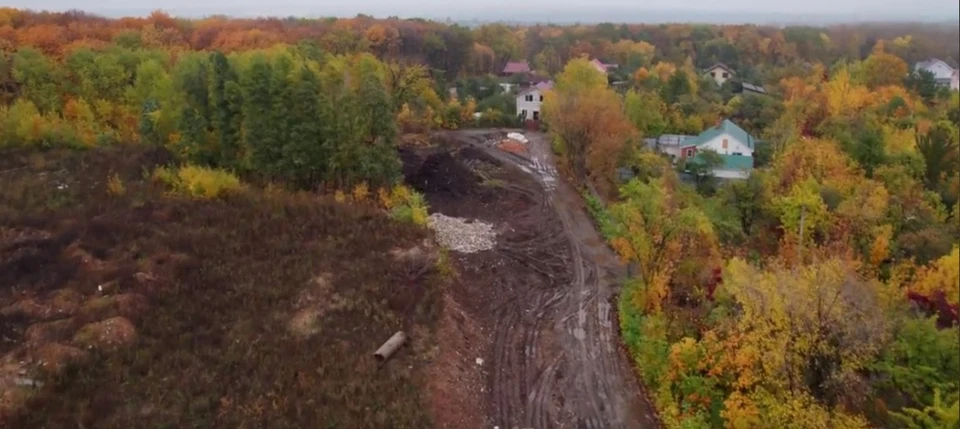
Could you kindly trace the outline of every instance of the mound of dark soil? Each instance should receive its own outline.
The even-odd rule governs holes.
[[[447,196],[453,198],[462,198],[476,193],[480,180],[469,168],[454,158],[450,152],[443,152],[427,156],[415,173],[407,177],[406,181],[415,189],[423,193]]]

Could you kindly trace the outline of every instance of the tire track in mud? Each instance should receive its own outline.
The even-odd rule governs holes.
[[[487,152],[534,177],[540,185],[537,204],[516,216],[517,224],[533,226],[538,232],[522,240],[505,243],[502,253],[516,259],[535,259],[529,255],[545,248],[573,273],[566,283],[553,290],[532,289],[521,292],[511,300],[513,305],[500,306],[496,314],[497,320],[492,339],[491,399],[493,404],[493,421],[503,429],[545,428],[630,429],[659,427],[643,399],[630,365],[617,346],[616,329],[611,304],[620,268],[612,251],[604,245],[582,205],[579,195],[560,178],[553,163],[548,144],[540,133],[527,133],[531,157],[529,161],[487,147]],[[559,219],[559,229],[537,224],[537,220],[545,217]],[[556,267],[555,262],[541,269]]]

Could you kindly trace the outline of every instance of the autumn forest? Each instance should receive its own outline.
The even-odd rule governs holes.
[[[960,96],[913,66],[934,57],[960,67],[960,31],[956,25],[856,24],[825,27],[669,24],[532,25],[487,24],[472,28],[419,19],[299,19],[176,18],[158,11],[147,17],[108,19],[76,11],[57,13],[0,8],[0,153],[49,150],[94,151],[104,147],[135,145],[161,148],[185,171],[200,171],[203,193],[224,185],[277,183],[310,192],[364,195],[369,191],[417,200],[403,186],[397,147],[420,142],[433,130],[521,127],[514,96],[500,83],[527,84],[500,73],[507,61],[527,61],[533,75],[555,83],[545,95],[541,128],[549,137],[562,174],[579,187],[597,227],[631,272],[617,298],[620,333],[636,373],[665,428],[957,428],[960,420]],[[674,162],[644,145],[643,139],[668,134],[698,134],[728,118],[758,139],[751,176],[744,180],[723,181],[695,163]],[[736,71],[738,81],[764,87],[764,93],[750,93],[705,77],[703,70],[719,62]],[[415,200],[403,215],[423,224],[427,209]],[[618,65],[605,76],[592,69],[592,58]]]

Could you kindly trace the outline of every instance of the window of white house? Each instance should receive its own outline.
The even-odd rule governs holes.
[[[729,77],[728,73],[724,72],[722,75],[723,78],[727,78]]]
[[[727,149],[728,147],[728,138],[727,140],[726,138],[722,140],[722,147],[723,149]]]
[[[733,152],[732,155],[737,156],[741,156],[744,155],[740,152]]]
[[[716,73],[715,71],[711,71],[710,75],[715,78],[716,77]]]
[[[521,117],[525,119],[526,119],[527,115],[527,110],[525,109],[524,108],[521,112]]]
[[[544,96],[542,95],[539,96],[539,101],[543,102],[542,101],[544,100]]]
[[[533,101],[533,95],[526,95],[525,98],[526,101],[531,102]]]

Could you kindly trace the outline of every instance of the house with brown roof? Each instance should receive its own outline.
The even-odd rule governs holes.
[[[728,80],[734,77],[736,74],[734,70],[728,66],[722,63],[717,63],[705,70],[704,75],[710,77],[719,86],[723,85]]]
[[[504,67],[501,74],[504,76],[511,76],[519,74],[526,74],[531,72],[531,69],[527,61],[508,61]]]

